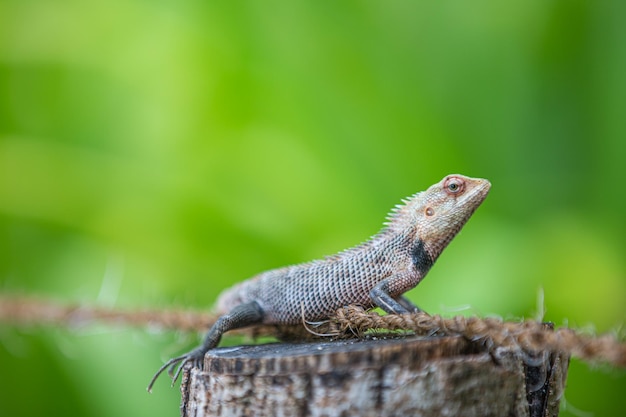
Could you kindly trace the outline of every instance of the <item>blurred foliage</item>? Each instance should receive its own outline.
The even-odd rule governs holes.
[[[600,332],[620,328],[626,317],[626,194],[622,189],[626,151],[626,3],[618,1],[429,2],[379,1],[248,2],[111,0],[1,0],[0,5],[0,292],[44,295],[61,301],[129,308],[154,307],[208,308],[223,288],[265,269],[320,257],[354,245],[377,231],[391,206],[453,172],[491,179],[493,192],[423,283],[408,295],[428,311],[451,315],[464,305],[463,314],[498,315],[509,318],[533,316],[543,309],[537,295],[543,287],[547,320]],[[162,378],[151,397],[143,389],[162,360],[195,344],[196,336],[102,327],[16,329],[0,326],[1,415],[176,415],[180,395]],[[617,416],[626,408],[624,372],[572,362],[563,415]]]

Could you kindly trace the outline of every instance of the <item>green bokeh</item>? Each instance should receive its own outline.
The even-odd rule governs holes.
[[[539,290],[543,288],[547,320],[601,332],[618,329],[626,318],[626,202],[624,164],[626,156],[626,1],[431,2],[379,1],[246,2],[111,0],[1,0],[0,5],[0,292],[44,295],[61,301],[129,308],[156,307],[208,308],[223,288],[265,269],[320,257],[358,243],[377,231],[390,207],[452,172],[490,178],[493,192],[422,284],[408,295],[428,311],[452,315],[459,307],[470,306],[463,313],[517,318],[537,315]],[[0,415],[177,415],[179,393],[160,380],[151,396],[143,388],[160,361],[193,345],[196,336],[103,327],[17,329],[0,325],[0,367],[4,381],[0,396]],[[596,417],[619,415],[626,408],[624,372],[572,362],[563,416],[592,412]]]

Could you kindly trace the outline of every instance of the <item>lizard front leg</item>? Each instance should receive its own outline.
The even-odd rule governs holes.
[[[390,295],[389,288],[390,280],[397,279],[397,277],[393,276],[382,281],[373,288],[370,292],[370,297],[373,303],[389,314],[402,314],[414,312],[421,312],[422,310],[405,297],[401,295],[395,298]]]
[[[395,299],[398,303],[399,304],[410,312],[413,313],[423,312],[423,311],[420,307],[416,305],[411,301],[403,295],[401,295]]]
[[[172,385],[174,384],[183,368],[187,363],[191,362],[197,367],[201,367],[203,358],[207,351],[217,346],[219,343],[223,334],[228,331],[260,323],[262,322],[264,316],[264,312],[257,302],[251,302],[236,306],[228,313],[218,318],[214,325],[210,328],[200,346],[180,356],[171,359],[158,369],[146,389],[150,392],[156,380],[162,372],[169,368],[168,373],[172,378]],[[173,372],[178,363],[179,364],[175,373]]]

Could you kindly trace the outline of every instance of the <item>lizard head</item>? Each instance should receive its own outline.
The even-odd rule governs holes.
[[[491,186],[488,180],[463,176],[454,174],[446,176],[438,183],[431,186],[425,191],[414,209],[415,221],[418,236],[424,243],[425,248],[430,254],[433,260],[437,258],[442,251],[466,223],[474,212],[486,198]]]
[[[461,175],[455,174],[447,176],[424,191],[416,194],[406,201],[404,206],[400,206],[390,224],[391,225],[413,230],[415,234],[414,238],[420,247],[428,253],[430,259],[433,263],[448,244],[460,230],[487,196],[491,186],[490,182],[486,179],[472,178]]]

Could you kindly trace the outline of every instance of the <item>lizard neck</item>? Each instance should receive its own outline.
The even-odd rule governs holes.
[[[433,251],[431,245],[419,236],[418,228],[414,227],[401,229],[397,229],[392,227],[387,227],[374,237],[373,241],[378,241],[375,246],[387,248],[393,251],[402,259],[408,264],[412,264],[419,276],[424,277],[433,265],[437,257],[437,253]]]

